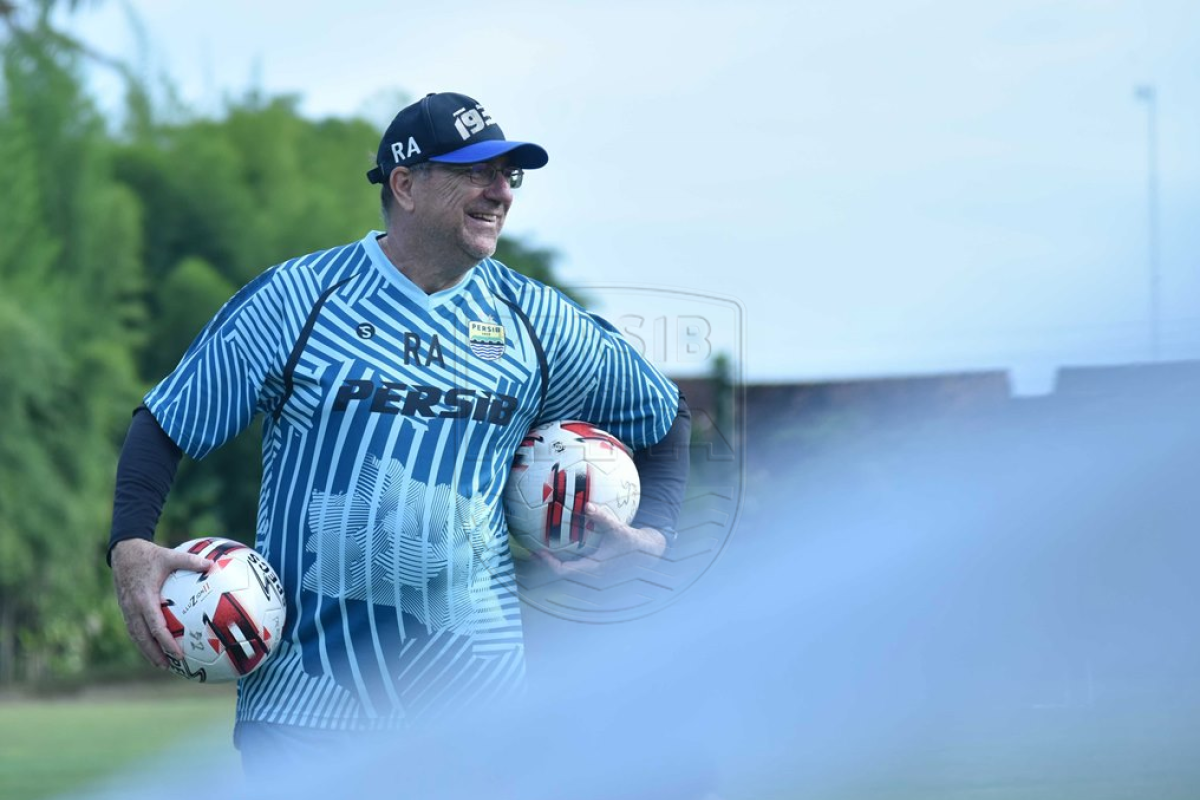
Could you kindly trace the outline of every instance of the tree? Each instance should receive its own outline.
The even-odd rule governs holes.
[[[103,530],[108,518],[116,438],[124,399],[135,379],[132,350],[141,313],[135,297],[140,281],[138,202],[131,192],[110,180],[110,147],[102,122],[81,90],[76,54],[47,28],[44,16],[33,29],[16,31],[3,46],[3,103],[0,107],[0,181],[9,196],[0,226],[0,363],[6,376],[0,395],[6,434],[0,438],[0,613],[0,680],[33,679],[80,669],[92,643],[121,628],[115,608],[96,603],[106,580],[96,530]]]

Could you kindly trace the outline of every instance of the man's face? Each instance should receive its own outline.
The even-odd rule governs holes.
[[[508,211],[513,201],[513,191],[504,172],[498,172],[494,180],[485,186],[476,185],[461,166],[432,163],[415,178],[413,191],[420,230],[436,248],[451,248],[466,255],[474,263],[491,256],[494,252]],[[501,170],[507,166],[506,158],[499,158],[486,163]]]

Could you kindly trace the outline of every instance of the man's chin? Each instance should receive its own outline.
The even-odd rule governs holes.
[[[492,257],[497,249],[497,240],[483,241],[476,240],[476,241],[464,243],[463,250],[477,262]]]

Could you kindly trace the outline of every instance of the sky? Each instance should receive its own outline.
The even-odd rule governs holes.
[[[539,142],[551,153],[549,167],[525,180],[506,231],[559,252],[563,282],[592,290],[595,309],[644,341],[670,373],[706,372],[717,353],[729,354],[740,376],[756,382],[1004,369],[1035,385],[1059,366],[1200,357],[1200,16],[1200,5],[1190,0],[1011,0],[1003,3],[907,2],[607,2],[410,4],[341,0],[335,14],[307,12],[293,3],[110,2],[88,4],[65,20],[70,29],[103,52],[129,59],[150,75],[166,75],[197,113],[219,113],[225,99],[252,88],[301,96],[301,109],[311,117],[363,115],[383,127],[406,96],[458,90],[482,102],[510,138]],[[1150,141],[1156,152],[1160,346],[1152,347]],[[1149,136],[1150,105],[1134,96],[1141,84],[1155,87],[1155,137]],[[119,105],[111,78],[93,78],[101,104]]]

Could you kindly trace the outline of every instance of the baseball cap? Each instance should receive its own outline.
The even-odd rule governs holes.
[[[548,161],[548,155],[541,146],[531,143],[506,140],[500,127],[477,101],[463,94],[446,92],[430,94],[401,110],[389,125],[380,142],[375,167],[366,174],[371,183],[384,184],[395,167],[408,167],[428,161],[455,164],[468,164],[486,161],[507,154],[510,166],[525,169],[541,169]]]

